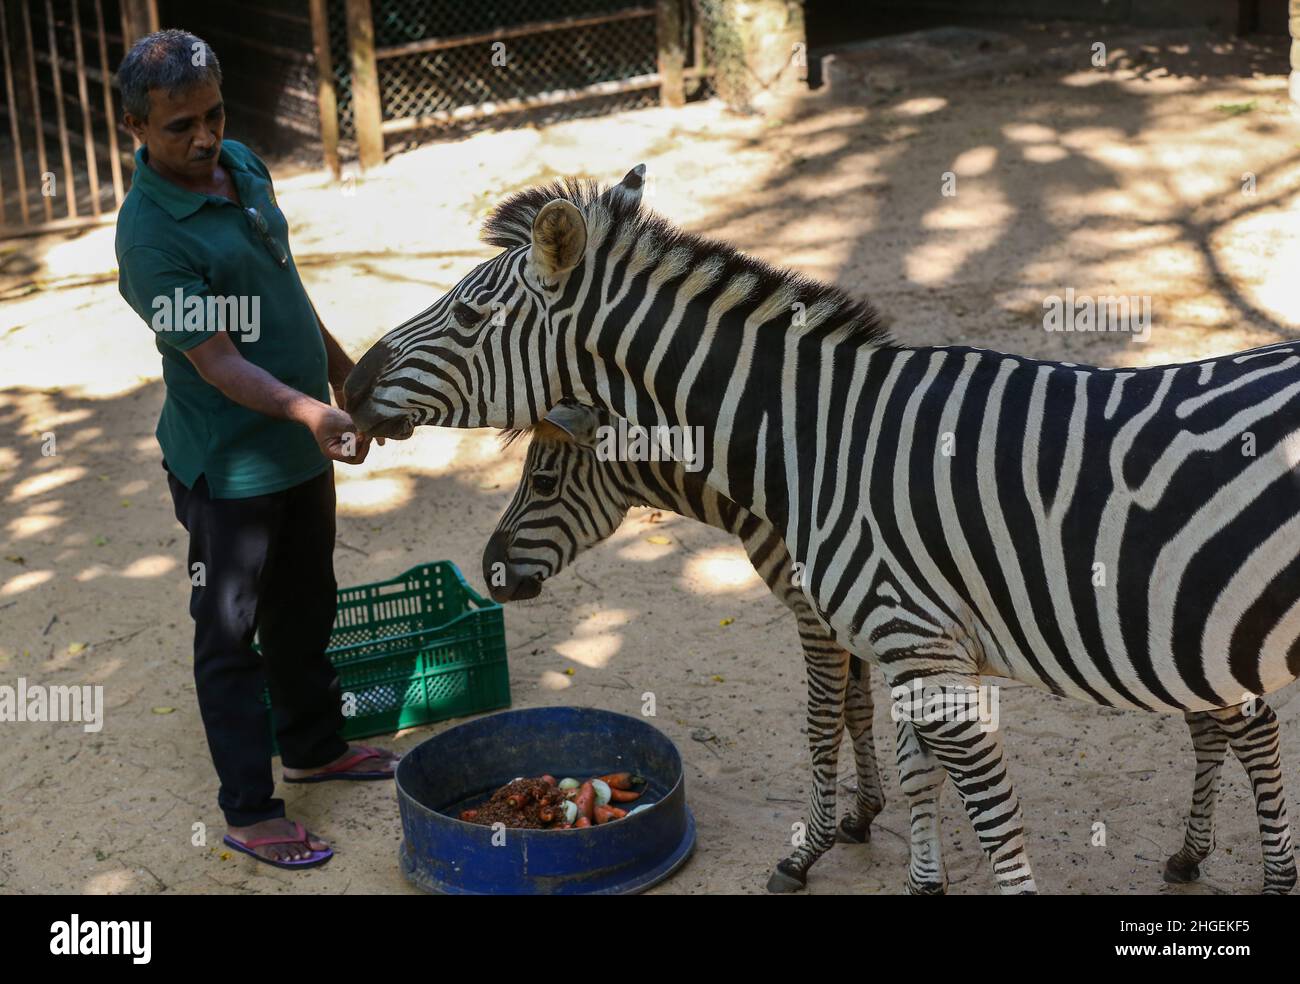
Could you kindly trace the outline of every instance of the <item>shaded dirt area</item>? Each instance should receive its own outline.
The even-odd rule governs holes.
[[[1161,363],[1228,352],[1300,333],[1299,135],[1285,92],[1283,51],[1189,34],[1155,39],[1055,28],[1041,32],[1055,54],[979,78],[864,90],[836,104],[818,96],[775,117],[736,117],[713,103],[485,135],[414,151],[342,190],[316,173],[276,174],[301,273],[325,321],[355,355],[385,330],[429,303],[490,251],[476,241],[484,212],[510,190],[567,173],[614,181],[639,160],[650,164],[652,205],[687,227],[874,298],[904,341],[967,343],[1050,358],[1109,365]],[[281,787],[291,813],[331,840],[339,856],[322,870],[287,873],[222,853],[213,775],[193,697],[183,533],[175,523],[152,432],[163,395],[152,339],[116,293],[111,230],[0,245],[0,681],[104,685],[107,722],[96,735],[69,724],[4,724],[0,746],[0,890],[7,892],[410,892],[395,864],[400,831],[394,792],[386,783]],[[792,621],[752,574],[737,543],[675,516],[653,526],[636,511],[615,538],[507,615],[514,706],[581,703],[637,715],[644,691],[656,693],[657,723],[683,750],[700,842],[692,862],[656,892],[759,892],[804,811],[809,759],[803,732],[803,672]],[[1199,885],[1175,889],[1160,882],[1162,859],[1179,845],[1194,763],[1182,719],[1104,710],[1008,685],[1000,707],[1011,769],[1025,802],[1029,847],[1041,890],[1057,893],[1246,893],[1263,884],[1253,806],[1239,766],[1225,769],[1217,852]],[[422,560],[450,558],[479,586],[479,553],[517,479],[523,447],[500,451],[493,432],[428,432],[374,451],[363,468],[338,468],[340,584],[384,579]],[[867,847],[837,846],[809,878],[812,893],[899,892],[905,875],[907,818],[892,764],[893,730],[878,686],[877,733],[890,801]],[[1042,300],[1069,287],[1088,294],[1151,295],[1152,337],[1045,333]],[[953,893],[990,893],[993,882],[954,796],[946,796],[943,823]],[[1289,786],[1300,789],[1300,708],[1278,694]],[[1108,39],[1112,68],[1092,68],[1089,44]],[[390,742],[405,751],[442,726],[407,731]],[[45,433],[56,435],[56,455],[41,455]],[[1106,824],[1106,845],[1093,846],[1095,822]],[[207,845],[195,845],[194,824],[208,825]],[[955,175],[956,196],[942,194],[946,171]]]

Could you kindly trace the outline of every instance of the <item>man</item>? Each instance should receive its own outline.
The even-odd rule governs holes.
[[[197,699],[220,786],[218,800],[228,825],[226,844],[281,868],[321,865],[333,855],[327,843],[286,818],[283,801],[274,797],[269,722],[261,693],[269,685],[286,782],[391,778],[397,757],[390,752],[347,744],[338,734],[343,724],[338,676],[324,654],[335,616],[333,460],[356,464],[366,458],[370,438],[358,433],[343,406],[343,384],[353,364],[320,322],[289,253],[286,219],[277,207],[268,168],[246,146],[224,139],[220,64],[208,44],[187,32],[168,30],[143,37],[131,48],[118,71],[126,124],[140,141],[133,184],[118,217],[116,242],[120,293],[153,329],[167,394],[156,431],[177,517],[188,532]],[[256,630],[264,658],[251,648]],[[329,406],[330,387],[339,406]]]

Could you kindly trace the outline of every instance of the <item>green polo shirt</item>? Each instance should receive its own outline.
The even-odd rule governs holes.
[[[225,139],[219,160],[233,178],[242,206],[221,197],[195,193],[169,182],[148,166],[145,147],[137,151],[134,178],[117,220],[116,241],[120,294],[154,331],[155,344],[162,357],[166,395],[156,432],[167,466],[189,488],[204,474],[213,498],[241,498],[283,490],[319,475],[330,466],[306,426],[260,414],[233,402],[201,377],[184,352],[211,338],[214,330],[227,330],[241,355],[287,385],[326,403],[329,399],[326,352],[315,315],[289,251],[287,221],[276,203],[270,175],[264,163],[244,145]],[[246,213],[255,208],[261,221]]]

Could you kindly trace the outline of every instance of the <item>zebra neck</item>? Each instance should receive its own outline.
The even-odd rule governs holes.
[[[618,478],[629,505],[640,505],[673,512],[725,529],[734,529],[744,510],[709,486],[703,475],[689,471],[682,462],[667,460],[654,461],[624,461],[618,463]]]
[[[570,283],[558,307],[565,311],[559,385],[563,395],[596,404],[636,425],[675,428],[699,442],[697,471],[716,492],[780,527],[787,508],[786,487],[794,483],[798,442],[837,413],[843,421],[846,407],[829,405],[830,377],[841,375],[889,342],[872,306],[835,288],[769,265],[722,244],[691,236],[655,220],[592,225],[590,250],[581,275]]]

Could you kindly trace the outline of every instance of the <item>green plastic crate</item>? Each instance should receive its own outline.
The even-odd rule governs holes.
[[[337,615],[326,654],[339,672],[341,691],[355,698],[355,713],[347,718],[341,736],[351,740],[510,706],[510,693],[502,606],[475,593],[452,561],[441,561],[417,566],[390,580],[339,589]],[[273,753],[279,755],[272,712]],[[270,707],[269,690],[263,698]]]

